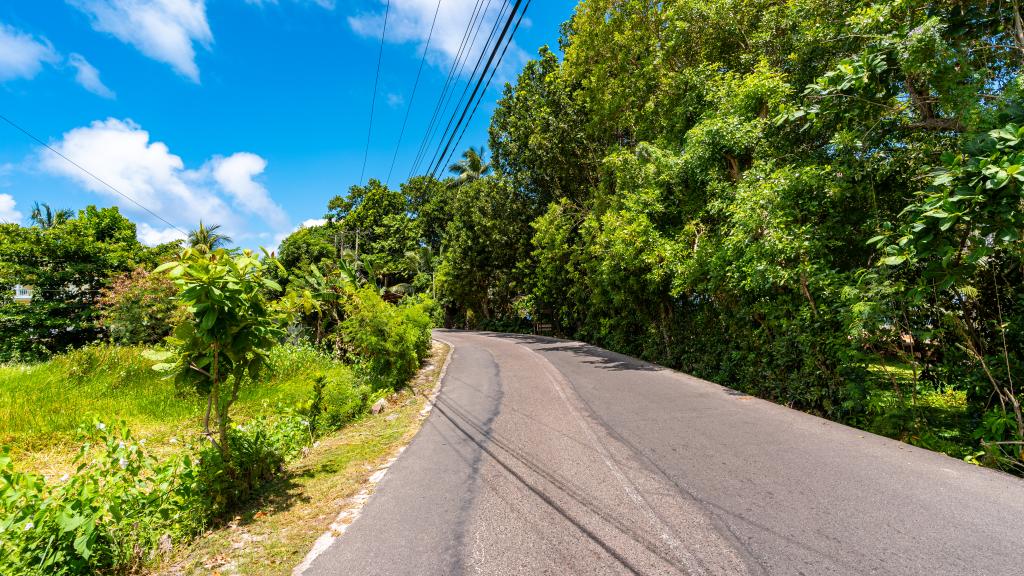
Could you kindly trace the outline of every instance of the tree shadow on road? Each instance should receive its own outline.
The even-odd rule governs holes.
[[[664,371],[669,369],[657,365],[585,343],[535,335],[483,332],[486,336],[515,341],[532,347],[539,352],[566,352],[578,357],[579,362],[609,371],[626,372],[635,371],[650,372]]]

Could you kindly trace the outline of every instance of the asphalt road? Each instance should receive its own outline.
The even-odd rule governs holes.
[[[437,404],[418,435],[383,479],[356,523],[312,564],[306,575],[453,575],[753,574],[1024,575],[1024,481],[772,404],[705,381],[583,344],[535,337],[438,330],[435,335],[456,347]]]

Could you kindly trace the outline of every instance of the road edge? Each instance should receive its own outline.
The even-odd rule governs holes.
[[[315,540],[310,550],[299,564],[292,571],[292,576],[302,576],[322,554],[338,541],[359,517],[365,505],[374,493],[376,485],[381,482],[392,465],[397,461],[408,446],[416,437],[422,428],[422,424],[432,411],[437,397],[445,380],[449,366],[455,351],[455,346],[449,341],[432,336],[432,340],[447,347],[445,359],[430,392],[426,394],[426,401],[417,418],[419,427],[407,443],[397,449],[393,455],[369,477],[363,489],[349,499],[349,505],[340,511],[327,530]]]

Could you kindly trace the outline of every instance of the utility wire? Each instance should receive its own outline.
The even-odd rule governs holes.
[[[523,9],[509,39],[504,48],[496,66],[492,68],[491,74],[483,91],[477,100],[472,111],[469,116],[469,120],[464,125],[462,131],[447,159],[440,165],[443,166],[449,162],[465,136],[470,124],[486,94],[490,87],[496,73],[500,67],[509,48],[527,12],[532,0],[527,0],[526,4]]]
[[[139,202],[119,190],[107,182],[52,147],[5,116],[0,114],[1,119],[53,153],[77,168],[114,192],[134,204],[165,224],[187,236],[187,233]]]
[[[484,75],[489,71],[494,60],[497,55],[500,44],[502,43],[523,0],[516,0],[516,4],[513,7],[505,24],[501,34],[492,51],[483,72]],[[442,159],[446,157],[455,137],[454,131],[446,144],[444,151],[440,154],[434,167],[431,171],[431,175],[435,175]],[[456,131],[460,128],[468,113],[469,107],[468,102],[455,126]],[[470,97],[470,103],[475,98],[485,78],[481,75]]]
[[[480,9],[484,0],[477,0],[468,22],[456,56],[450,68],[430,121],[415,158],[409,174],[410,179],[414,175],[428,148],[430,140],[440,113],[445,105],[449,87],[456,75],[456,71],[460,69],[460,64],[463,60],[464,52],[468,59],[468,52],[465,52],[468,40],[479,12],[481,19],[477,26],[482,22],[483,13]]]
[[[393,172],[410,115],[427,55],[434,31],[442,1],[438,0],[437,5],[426,43],[424,47],[419,67],[410,97],[408,105],[394,153],[392,162],[384,185],[388,185]]]
[[[440,125],[441,118],[448,113],[448,109],[456,92],[459,79],[465,71],[480,32],[484,24],[487,12],[490,8],[493,0],[487,0],[487,3],[479,15],[479,19],[475,27],[460,66],[452,78],[451,89],[444,97],[444,101],[441,110],[441,115],[437,117],[437,122],[431,129],[428,135],[427,145],[424,149],[421,161],[425,159],[429,145]],[[467,81],[467,86],[477,72],[482,55],[490,44],[493,34],[493,30],[480,49],[480,55],[472,73]],[[459,101],[454,104],[453,111],[460,107],[465,93],[465,88]],[[442,139],[450,126],[450,122],[440,133]],[[507,0],[501,0],[503,4],[507,4]],[[500,11],[504,13],[504,6]],[[497,18],[501,18],[500,12]]]
[[[433,166],[436,162],[445,138],[453,134],[452,125],[459,110],[465,101],[470,86],[479,73],[481,80],[487,73],[487,68],[480,72],[480,67],[488,48],[493,40],[502,20],[505,16],[505,11],[510,5],[509,0],[504,0],[492,26],[490,33],[479,54],[473,70],[468,79],[449,119],[447,124],[441,134],[440,140],[428,166]],[[514,18],[514,12],[507,17]],[[501,43],[494,44],[495,49]],[[458,126],[454,129],[457,133]]]
[[[436,105],[414,161],[413,167],[410,173],[410,178],[414,174],[427,151],[429,144],[441,115],[442,111],[446,109],[450,96],[449,89],[454,90],[454,83],[464,67],[472,46],[475,41],[474,26],[478,31],[491,1],[481,10],[484,0],[477,0],[466,26],[458,51],[449,70]],[[469,41],[472,34],[473,41]]]
[[[373,93],[371,101],[367,139],[364,154],[364,159],[359,182],[363,185],[371,139],[373,122],[379,82],[381,66],[383,54],[385,37],[390,9],[390,0],[387,3],[381,37]]]

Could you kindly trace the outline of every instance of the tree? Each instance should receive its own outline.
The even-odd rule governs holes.
[[[134,224],[122,216],[116,207],[99,209],[89,206],[67,221],[55,218],[53,227],[23,227],[16,224],[0,225],[0,331],[0,359],[35,359],[94,341],[103,335],[103,329],[97,322],[99,294],[115,276],[128,272],[139,266],[154,267],[163,248],[149,249],[138,242]],[[30,286],[33,291],[30,303],[17,303],[12,300],[14,285]]]
[[[267,300],[266,291],[280,292],[280,286],[268,277],[268,267],[280,265],[268,255],[263,261],[248,249],[235,255],[222,248],[207,251],[202,243],[199,249],[185,249],[178,260],[166,263],[156,269],[156,273],[166,273],[178,287],[178,298],[187,309],[188,319],[179,324],[170,340],[175,349],[172,363],[158,365],[158,369],[173,370],[177,384],[207,397],[202,431],[227,463],[231,463],[231,447],[229,441],[230,409],[238,397],[241,386],[248,382],[256,383],[267,362],[269,352],[283,334],[280,321]]]
[[[460,185],[474,181],[485,176],[491,172],[491,164],[488,162],[484,162],[483,157],[484,152],[483,148],[475,149],[472,146],[463,152],[462,159],[448,167],[449,172],[456,175],[456,185]]]
[[[66,222],[74,217],[74,212],[69,209],[60,209],[55,211],[46,203],[41,203],[35,202],[30,217],[30,219],[33,223],[43,229],[49,229]]]
[[[114,278],[110,285],[102,289],[98,303],[100,307],[99,322],[108,332],[113,341],[124,344],[157,344],[169,335],[180,318],[181,308],[176,299],[177,287],[167,276],[149,273],[145,267],[140,267]]]
[[[366,186],[352,186],[347,196],[336,196],[329,203],[326,217],[346,248],[357,252],[361,270],[372,269],[383,285],[392,285],[412,279],[412,272],[406,268],[405,253],[418,245],[418,231],[406,197],[401,192],[392,190],[376,179],[371,179]]]
[[[507,181],[494,177],[480,179],[459,187],[453,202],[449,206],[452,218],[445,231],[442,256],[436,270],[437,293],[441,301],[460,324],[474,318],[486,321],[509,317],[515,298],[523,288],[519,266],[529,258],[529,226],[524,214],[518,208],[517,199]]]
[[[190,247],[199,250],[203,250],[210,252],[226,246],[232,242],[231,238],[217,232],[222,227],[219,225],[205,226],[201,220],[197,229],[189,232],[187,241]]]
[[[277,257],[285,270],[294,271],[307,269],[311,264],[327,269],[340,258],[340,230],[334,225],[322,225],[303,227],[289,235],[281,242]]]

